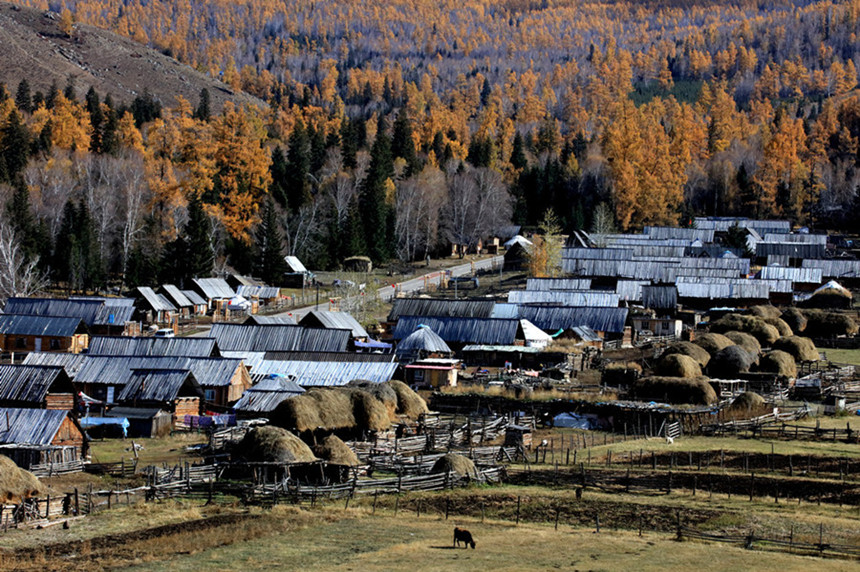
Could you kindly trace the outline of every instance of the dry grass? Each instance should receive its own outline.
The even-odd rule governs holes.
[[[600,393],[580,391],[574,389],[568,390],[561,388],[535,389],[526,401],[549,401],[558,399],[569,400],[600,401],[614,399],[618,396],[612,392]],[[502,386],[486,386],[461,384],[455,387],[447,387],[441,388],[440,393],[458,395],[476,395],[494,397],[502,397],[515,400],[522,400],[516,390]]]
[[[818,351],[811,339],[805,337],[793,336],[782,338],[775,341],[773,345],[773,349],[783,351],[793,356],[796,361],[817,361],[819,357]]]
[[[702,372],[701,368],[694,358],[686,355],[678,354],[664,355],[658,363],[656,369],[657,375],[672,377],[679,377],[693,379],[701,376]]]
[[[273,426],[266,426],[253,429],[246,434],[236,449],[235,454],[253,462],[304,463],[310,463],[318,460],[308,446],[296,436],[282,428]]]
[[[0,502],[17,503],[24,499],[36,497],[45,489],[37,478],[31,473],[18,467],[11,459],[3,455],[0,455]]]
[[[203,434],[193,433],[181,433],[166,437],[150,439],[134,439],[135,443],[144,446],[138,453],[138,461],[140,466],[155,464],[160,465],[164,463],[172,464],[187,460],[196,461],[202,458],[186,453],[186,447],[197,444],[209,442],[207,436]],[[118,462],[123,459],[128,461],[134,458],[134,453],[130,451],[132,439],[112,439],[101,441],[91,441],[89,453],[94,463],[109,463]]]

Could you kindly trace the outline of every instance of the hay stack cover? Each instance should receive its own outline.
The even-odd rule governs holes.
[[[298,463],[310,463],[318,460],[310,449],[303,441],[293,434],[279,427],[269,426],[264,426],[253,429],[245,435],[238,447],[240,454],[250,461],[255,462]]]
[[[711,356],[703,347],[690,342],[683,341],[672,344],[664,351],[663,356],[674,354],[686,355],[692,358],[698,363],[700,367],[704,368],[709,361]]]
[[[760,305],[749,308],[749,311],[752,316],[756,316],[765,319],[779,318],[781,314],[780,310],[775,307],[771,305]]]
[[[397,414],[406,416],[411,419],[416,420],[422,414],[429,412],[426,402],[423,398],[402,381],[392,380],[387,383],[395,393],[397,397]]]
[[[731,404],[730,408],[734,410],[747,411],[755,411],[765,407],[765,401],[759,394],[752,392],[745,392],[738,396]]]
[[[761,354],[761,346],[758,340],[750,334],[743,332],[731,331],[725,333],[725,336],[731,340],[737,345],[741,347],[756,357]]]
[[[711,377],[724,378],[733,378],[742,373],[749,372],[752,366],[758,361],[758,357],[751,354],[741,347],[736,345],[724,348],[714,355],[708,367],[708,371]]]
[[[691,379],[702,376],[701,368],[694,358],[686,355],[678,354],[664,355],[658,363],[655,371],[661,376],[686,378]]]
[[[4,455],[0,455],[0,504],[7,503],[18,504],[24,499],[32,498],[38,496],[42,490],[42,486],[39,480],[30,472],[20,468],[10,459]]]
[[[804,331],[807,325],[807,319],[801,311],[794,307],[788,308],[782,313],[781,318],[796,334]]]
[[[436,461],[431,469],[431,474],[442,474],[449,473],[454,476],[477,478],[478,473],[474,463],[472,460],[462,455],[454,453],[449,453],[440,458]]]
[[[747,316],[736,314],[728,314],[710,325],[711,331],[717,333],[724,333],[730,331],[737,331],[749,333],[758,339],[762,345],[769,345],[779,338],[779,332],[776,327],[769,324],[759,317],[753,316]]]
[[[345,466],[351,467],[358,466],[360,462],[355,452],[351,449],[339,438],[333,435],[328,435],[317,445],[313,449],[314,453],[320,458],[326,460],[329,464]]]
[[[793,378],[797,376],[797,369],[794,357],[789,353],[779,350],[775,350],[770,352],[762,357],[758,369],[760,371],[774,373],[778,375]]]
[[[773,350],[780,350],[792,355],[796,362],[807,361],[816,361],[820,358],[818,352],[811,339],[805,337],[793,336],[778,339],[773,345]]]
[[[692,379],[653,376],[638,379],[631,389],[631,394],[640,400],[652,400],[675,404],[709,405],[717,402],[717,395],[707,378],[703,377]]]
[[[708,333],[696,337],[694,343],[705,350],[711,357],[719,351],[734,344],[730,339],[719,333]]]

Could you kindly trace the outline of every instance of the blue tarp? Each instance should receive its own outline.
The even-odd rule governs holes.
[[[88,416],[80,419],[81,428],[85,430],[93,427],[109,425],[116,425],[121,427],[123,433],[123,437],[127,437],[127,431],[130,425],[128,419],[124,417],[115,418],[101,417],[90,417]]]
[[[590,420],[584,417],[571,413],[561,413],[553,418],[553,427],[575,428],[588,430],[592,428],[592,424]]]
[[[370,339],[369,338],[367,342],[355,341],[355,348],[380,349],[392,349],[392,344],[385,343],[377,341]]]

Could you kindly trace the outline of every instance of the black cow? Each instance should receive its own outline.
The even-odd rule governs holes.
[[[464,548],[468,548],[470,544],[473,550],[477,546],[471,534],[468,530],[457,528],[455,526],[454,533],[454,546],[458,547],[460,542],[464,542]]]

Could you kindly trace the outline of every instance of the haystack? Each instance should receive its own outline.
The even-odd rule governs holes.
[[[761,358],[758,370],[764,372],[774,373],[778,375],[793,378],[797,376],[797,369],[794,357],[789,353],[779,350],[774,350],[765,355]]]
[[[478,478],[478,472],[474,463],[472,460],[462,455],[454,453],[449,453],[440,458],[436,461],[431,469],[431,474],[449,474],[453,476],[474,478]]]
[[[291,428],[301,432],[319,429],[329,430],[352,429],[363,431],[380,431],[388,429],[391,425],[391,420],[384,404],[368,392],[354,387],[331,389],[312,389],[302,395],[286,400],[280,404],[272,416],[273,422],[280,426]]]
[[[396,392],[386,383],[378,383],[365,380],[354,380],[348,383],[348,387],[352,387],[360,389],[370,394],[383,404],[386,409],[391,420],[396,420],[396,413],[398,402],[398,398]]]
[[[674,354],[678,354],[688,356],[695,360],[700,367],[704,368],[709,361],[711,356],[703,347],[690,342],[683,341],[675,343],[670,346],[663,352],[663,356]]]
[[[693,379],[701,376],[702,372],[701,368],[694,358],[686,355],[678,354],[664,355],[658,363],[655,369],[656,373],[661,376]]]
[[[789,324],[780,318],[778,317],[776,318],[766,318],[765,322],[773,326],[778,330],[780,337],[795,335],[793,331]]]
[[[851,292],[836,282],[830,281],[814,291],[810,298],[801,303],[802,306],[812,308],[848,309],[852,306],[853,300],[853,296]]]
[[[32,498],[38,496],[43,488],[39,480],[31,473],[18,467],[12,460],[5,456],[0,455],[0,504],[5,503],[18,504],[24,499]]]
[[[739,346],[735,345],[724,348],[716,353],[711,360],[708,367],[708,371],[711,377],[724,378],[732,379],[741,373],[749,372],[752,366],[758,362],[758,356],[755,356]]]
[[[632,362],[611,362],[604,367],[601,378],[602,383],[606,385],[615,386],[627,385],[631,383],[640,376],[642,372],[642,368],[638,363]]]
[[[769,324],[759,317],[736,314],[728,314],[710,325],[710,330],[715,333],[724,333],[730,331],[737,331],[749,333],[758,339],[762,345],[769,345],[779,337],[779,331],[773,326]]]
[[[428,412],[429,410],[425,401],[421,396],[411,389],[408,385],[401,381],[392,380],[386,383],[395,393],[397,397],[397,414],[402,415],[414,420],[418,419],[420,415]]]
[[[351,401],[356,427],[364,431],[383,431],[391,428],[391,419],[385,406],[371,394],[359,389],[345,389],[344,391],[348,393]]]
[[[754,412],[762,409],[765,405],[765,401],[759,394],[752,392],[744,392],[736,398],[731,404],[730,409],[736,411]]]
[[[717,395],[705,376],[695,379],[651,376],[639,379],[631,388],[631,395],[638,399],[662,401],[672,404],[682,404],[709,405],[717,402]]]
[[[804,314],[807,318],[808,322],[804,334],[810,337],[822,337],[829,338],[839,336],[856,334],[858,331],[858,325],[850,315],[836,312],[826,312],[819,310],[804,310]]]
[[[707,333],[696,337],[694,343],[705,350],[711,357],[719,351],[734,344],[730,339],[719,333]]]
[[[791,355],[797,362],[808,361],[819,361],[819,353],[811,339],[805,337],[793,336],[781,338],[773,344],[773,349],[783,351]]]
[[[782,313],[781,318],[796,334],[804,331],[807,325],[807,318],[799,309],[791,307],[788,308]]]
[[[328,461],[329,464],[350,467],[358,466],[360,462],[355,452],[346,445],[341,439],[334,435],[328,435],[312,449],[318,458]]]
[[[760,305],[758,306],[754,306],[749,308],[749,312],[752,316],[756,316],[765,319],[779,318],[782,315],[779,309],[771,305]]]
[[[310,449],[303,441],[293,434],[279,427],[269,426],[264,426],[253,429],[247,433],[238,446],[238,452],[246,459],[253,462],[298,463],[310,463],[318,460]]]
[[[743,332],[731,331],[723,334],[737,345],[741,347],[756,357],[761,354],[761,346],[758,340],[750,334]]]

